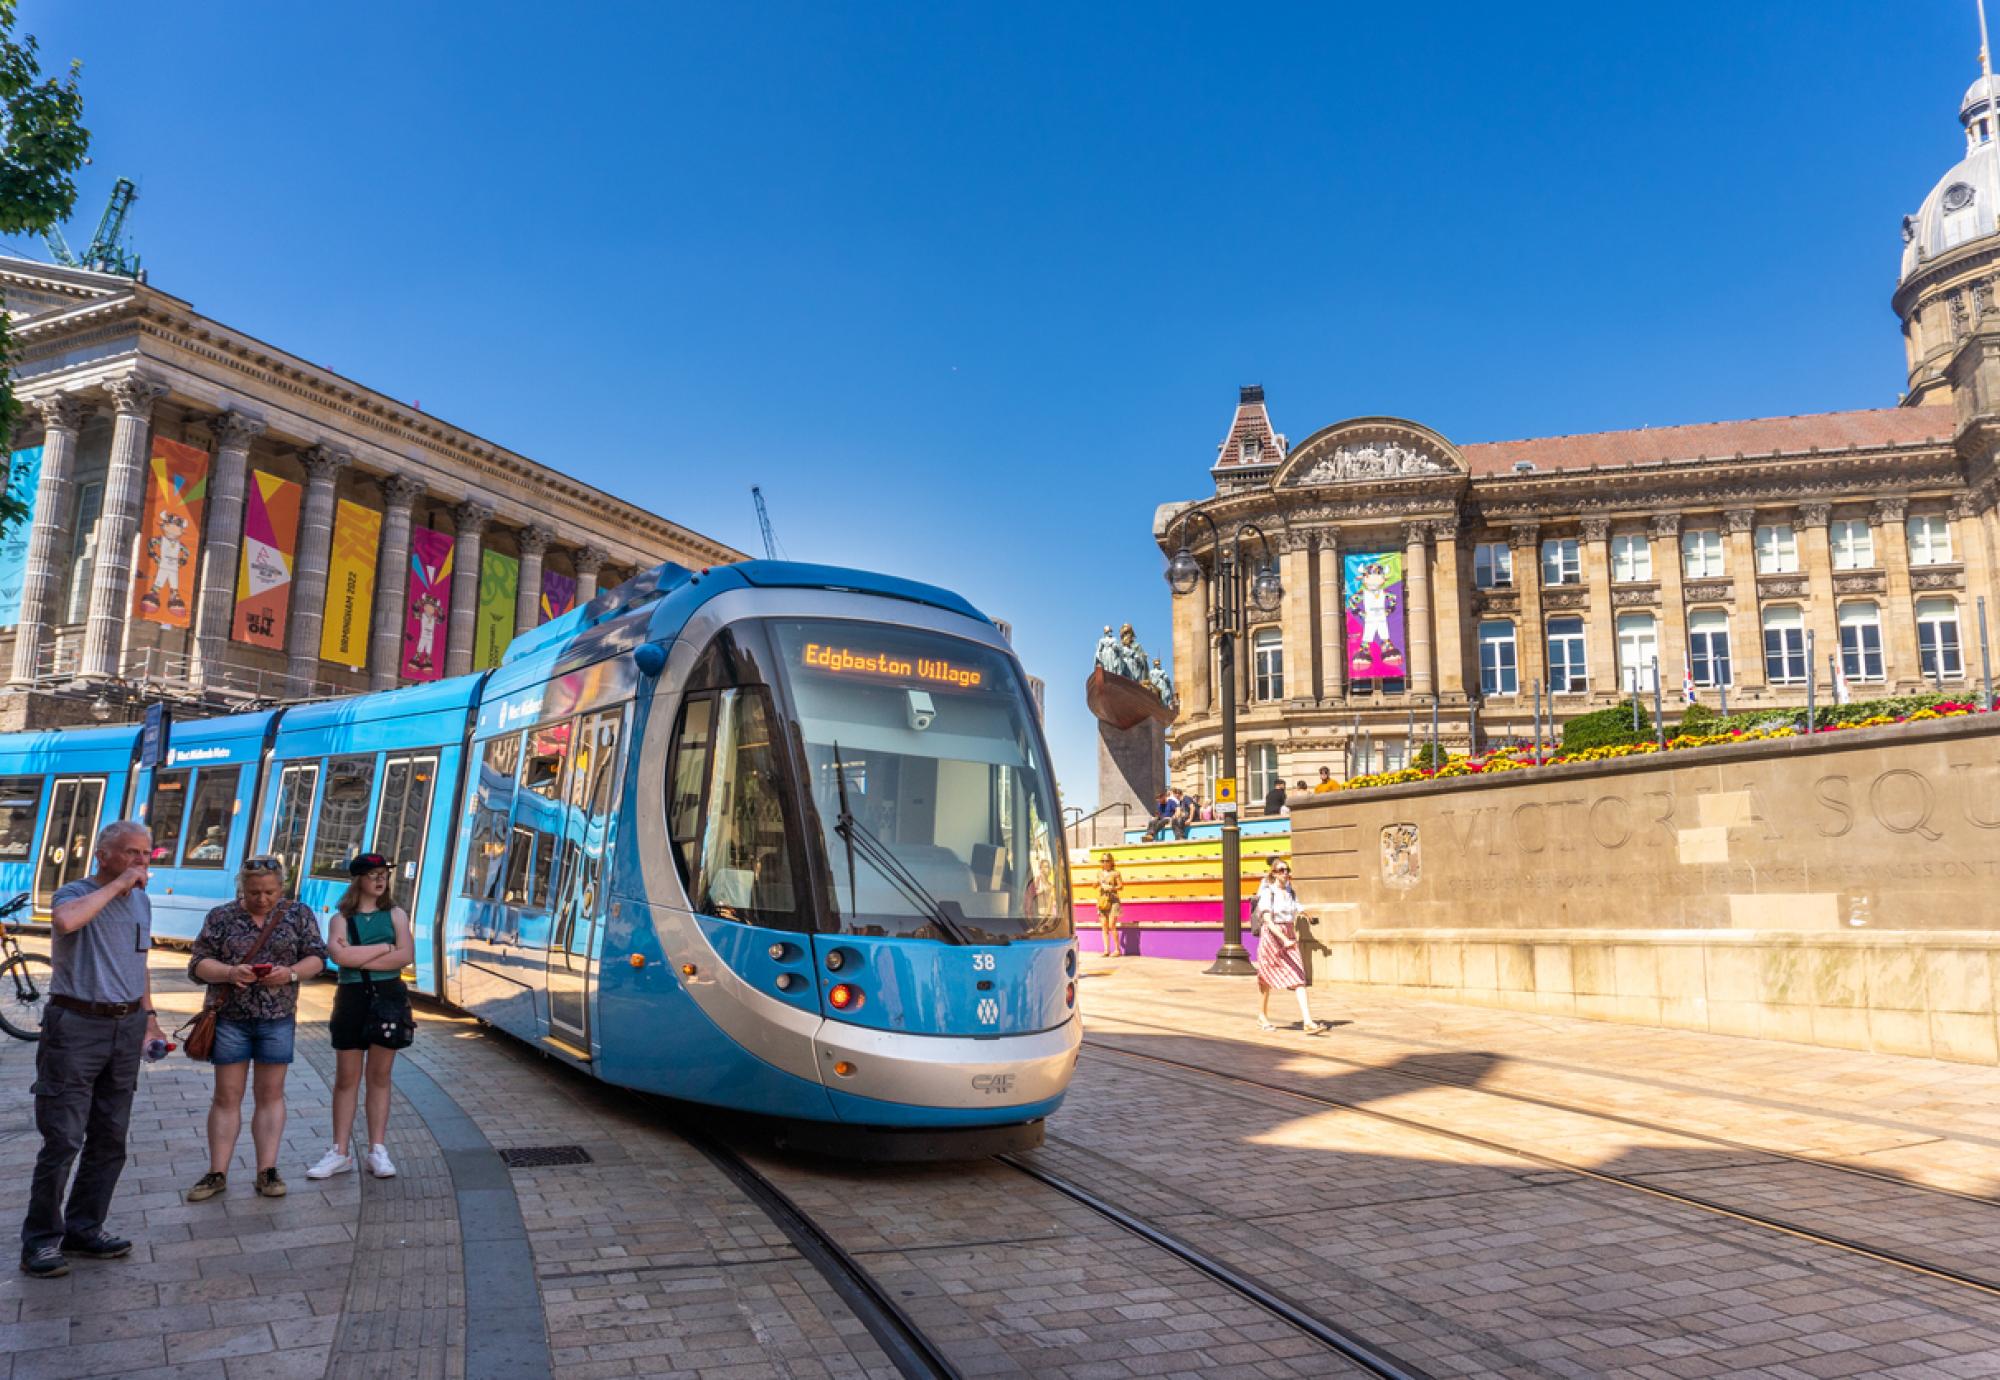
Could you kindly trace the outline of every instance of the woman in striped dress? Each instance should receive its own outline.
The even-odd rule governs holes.
[[[1295,991],[1302,1019],[1301,1028],[1305,1034],[1316,1034],[1327,1028],[1314,1020],[1309,1007],[1308,987],[1300,953],[1296,924],[1302,909],[1291,883],[1289,864],[1276,858],[1260,888],[1253,915],[1260,941],[1255,963],[1261,1000],[1259,1027],[1267,1031],[1276,1029],[1269,1016],[1269,1001],[1273,989]]]

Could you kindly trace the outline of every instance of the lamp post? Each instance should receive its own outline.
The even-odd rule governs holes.
[[[1226,540],[1212,518],[1197,509],[1181,514],[1167,530],[1170,543],[1177,526],[1181,535],[1177,551],[1167,564],[1165,576],[1176,598],[1190,594],[1206,579],[1214,615],[1214,647],[1220,663],[1224,775],[1240,782],[1236,737],[1235,643],[1243,628],[1242,592],[1239,585],[1245,533],[1254,534],[1265,558],[1250,582],[1249,601],[1260,612],[1276,611],[1284,595],[1268,538],[1254,522],[1238,524]],[[1206,975],[1249,975],[1254,971],[1241,938],[1241,861],[1239,814],[1241,786],[1222,813],[1223,941]],[[1212,568],[1206,571],[1189,549],[1187,524],[1196,519],[1207,525],[1213,555]]]

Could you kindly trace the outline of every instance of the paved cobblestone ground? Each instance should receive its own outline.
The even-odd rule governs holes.
[[[2000,1376],[2000,1296],[1550,1166],[1549,1159],[1634,1179],[2000,1281],[2000,1071],[1375,997],[1331,988],[1314,994],[1321,1013],[1345,1022],[1324,1037],[1256,1031],[1248,981],[1204,978],[1193,964],[1090,960],[1082,986],[1091,1043],[1039,1162],[1437,1376]],[[139,1242],[129,1262],[79,1262],[62,1282],[0,1276],[0,1377],[466,1376],[467,1254],[482,1249],[463,1159],[400,1093],[391,1121],[399,1178],[304,1180],[327,1135],[331,1065],[322,1025],[331,989],[307,992],[284,1160],[290,1197],[255,1197],[247,1125],[226,1197],[190,1206],[179,1195],[200,1171],[209,1071],[177,1056],[143,1074],[129,1162],[111,1225]],[[885,1377],[895,1373],[862,1325],[781,1233],[645,1101],[607,1090],[464,1018],[426,1011],[413,1059],[497,1147],[581,1144],[592,1162],[506,1174],[531,1256],[554,1375]],[[1186,1265],[1000,1163],[921,1168],[837,1165],[757,1154],[753,1162],[833,1234],[970,1376],[1319,1376],[1351,1373],[1325,1351]],[[17,1221],[37,1140],[30,1124],[31,1047],[0,1044],[0,1214]],[[164,1008],[192,1012],[181,956],[162,953],[154,968]],[[1133,1055],[1227,1071],[1251,1085]]]

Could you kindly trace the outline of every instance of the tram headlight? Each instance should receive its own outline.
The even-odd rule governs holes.
[[[828,990],[827,999],[830,1005],[838,1011],[849,1011],[858,1010],[864,1003],[864,997],[861,990],[849,984],[841,983],[833,986]]]
[[[919,732],[927,730],[934,720],[936,712],[932,697],[928,692],[916,690],[907,690],[907,718],[910,728]]]

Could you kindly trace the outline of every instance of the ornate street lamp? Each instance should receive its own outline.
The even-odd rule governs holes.
[[[1190,594],[1207,579],[1212,610],[1214,651],[1220,662],[1223,776],[1238,780],[1234,652],[1237,638],[1243,630],[1239,572],[1243,571],[1242,548],[1246,533],[1253,534],[1264,555],[1249,583],[1248,602],[1261,612],[1269,613],[1279,608],[1284,594],[1267,536],[1253,523],[1238,524],[1226,540],[1211,517],[1192,508],[1170,523],[1167,534],[1170,541],[1177,526],[1182,536],[1177,550],[1166,566],[1165,577],[1176,598]],[[1221,804],[1223,891],[1223,940],[1213,963],[1205,972],[1210,975],[1249,975],[1253,970],[1241,934],[1241,850],[1237,800]],[[1206,571],[1189,549],[1187,524],[1195,519],[1207,525],[1214,569]]]

